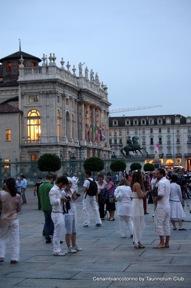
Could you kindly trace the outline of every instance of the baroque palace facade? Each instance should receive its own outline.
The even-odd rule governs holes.
[[[113,156],[121,157],[121,150],[127,143],[129,137],[137,136],[140,146],[146,149],[148,155],[143,161],[152,163],[154,161],[158,158],[161,164],[168,167],[177,166],[183,166],[186,170],[191,170],[191,117],[185,117],[181,115],[154,115],[152,116],[134,116],[110,117],[109,121],[110,133],[109,131],[110,144]]]
[[[60,61],[61,66],[57,67],[55,54],[50,54],[49,59],[43,54],[42,63],[40,66],[41,59],[26,53],[21,50],[4,58],[0,59],[0,126],[0,158],[6,163],[20,161],[26,161],[37,160],[39,156],[45,153],[54,153],[61,157],[62,160],[75,159],[83,159],[93,156],[98,156],[102,158],[109,158],[110,153],[109,140],[109,123],[108,112],[109,106],[107,88],[103,83],[101,85],[98,75],[91,70],[89,72],[87,67],[83,70],[83,64],[78,64],[78,74],[74,65],[72,68],[69,62]]]

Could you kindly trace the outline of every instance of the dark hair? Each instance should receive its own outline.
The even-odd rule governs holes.
[[[134,170],[132,177],[131,185],[132,187],[134,183],[139,183],[141,187],[142,190],[144,187],[143,177],[141,171],[139,170],[135,171]]]
[[[90,170],[85,170],[85,172],[87,176],[91,176],[92,174]]]
[[[52,174],[47,174],[46,177],[47,180],[53,180],[55,176]]]
[[[124,186],[122,185],[129,186],[129,183],[126,177],[123,177],[120,182],[119,185],[120,186]]]
[[[14,197],[15,197],[17,193],[16,184],[16,182],[14,178],[10,177],[11,178],[7,178],[5,182],[6,188],[13,198]]]
[[[69,184],[69,182],[66,176],[61,176],[57,178],[55,183],[58,184]]]
[[[104,174],[101,173],[97,175],[97,178],[104,178]]]
[[[157,170],[163,177],[166,176],[166,172],[164,168],[158,168]]]
[[[176,174],[172,174],[170,178],[171,182],[176,183],[178,182],[178,176]]]

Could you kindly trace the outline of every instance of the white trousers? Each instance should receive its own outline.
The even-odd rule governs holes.
[[[142,234],[145,226],[144,217],[145,216],[134,216],[132,217],[133,223],[133,240],[136,245],[139,243],[137,242],[141,242]]]
[[[124,215],[124,216],[119,215],[119,225],[120,233],[122,237],[126,237],[127,235],[127,234],[128,229],[131,236],[133,233],[133,226],[131,217],[129,216]]]
[[[4,258],[6,253],[6,247],[8,240],[9,242],[9,250],[11,258],[11,260],[14,260],[19,261],[20,249],[20,243],[19,224],[19,220],[17,219],[15,219],[11,221],[6,223],[2,223],[0,226],[0,257]]]
[[[170,208],[168,209],[159,208],[157,207],[155,211],[155,219],[156,231],[159,236],[170,236]]]
[[[95,217],[95,223],[97,224],[101,224],[102,222],[100,217],[98,204],[96,200],[96,196],[91,196],[87,195],[86,198],[83,199],[83,207],[84,223],[82,224],[86,225],[90,225],[90,211],[92,211]]]
[[[51,215],[52,220],[54,224],[53,242],[53,253],[61,252],[61,246],[60,241],[63,240],[64,236],[65,222],[64,215],[61,213],[56,213],[52,212]]]

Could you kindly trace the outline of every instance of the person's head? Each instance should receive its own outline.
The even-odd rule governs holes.
[[[90,170],[86,170],[85,173],[87,178],[91,177],[92,175],[91,171]]]
[[[153,172],[152,170],[151,176],[152,174],[152,178],[156,178],[157,171],[155,170]]]
[[[53,183],[54,179],[54,175],[52,174],[47,174],[46,176],[46,180],[51,183]]]
[[[177,183],[178,181],[178,176],[176,174],[172,174],[171,177],[171,182],[173,183]]]
[[[132,177],[131,185],[135,184],[133,183],[139,183],[142,187],[143,183],[143,178],[142,174],[140,170],[137,170],[133,172]]]
[[[106,176],[106,181],[108,182],[113,181],[111,173],[108,172]]]
[[[125,177],[123,178],[122,178],[119,184],[119,186],[129,186],[129,183],[127,178]]]
[[[60,176],[59,178],[58,176],[55,182],[56,185],[61,189],[66,187],[69,183],[69,182],[66,176]]]
[[[161,178],[162,178],[166,176],[166,172],[165,169],[161,168],[158,168],[156,171],[156,176],[159,181]]]
[[[16,196],[17,193],[16,182],[14,178],[10,177],[11,178],[7,178],[5,182],[5,190],[10,193],[12,197]]]
[[[99,175],[98,173],[97,180],[99,183],[103,183],[104,179],[104,175],[100,173]]]

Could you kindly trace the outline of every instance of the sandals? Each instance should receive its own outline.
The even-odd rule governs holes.
[[[113,218],[109,218],[108,221],[115,221],[115,219]]]

